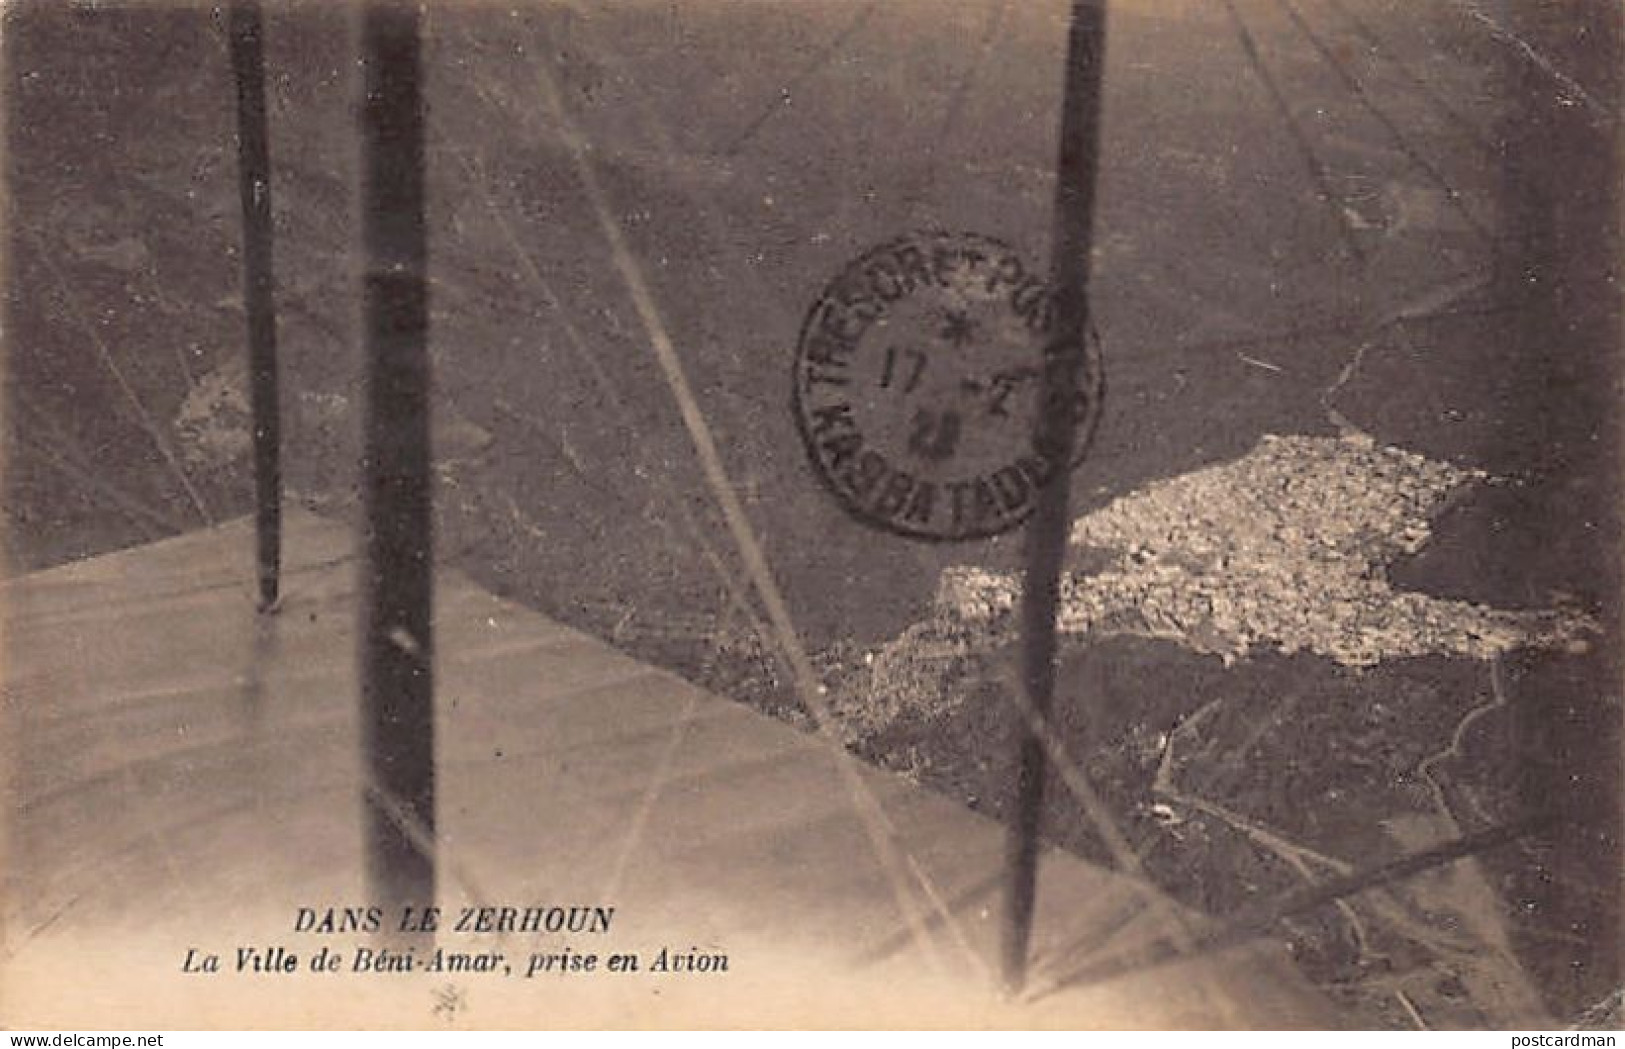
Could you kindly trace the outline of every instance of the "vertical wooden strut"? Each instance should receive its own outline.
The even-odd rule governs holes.
[[[1070,471],[1077,449],[1080,419],[1079,391],[1090,326],[1088,297],[1100,136],[1100,101],[1105,55],[1105,0],[1074,0],[1071,13],[1059,146],[1051,264],[1054,323],[1045,359],[1039,415],[1035,424],[1034,447],[1044,461],[1057,464],[1053,479],[1042,489],[1028,528],[1020,619],[1022,635],[1022,683],[1030,708],[1022,723],[1007,846],[1006,923],[1004,928],[1002,970],[1007,991],[1017,994],[1025,985],[1036,894],[1036,872],[1046,775],[1045,750],[1035,731],[1034,718],[1047,721],[1054,689],[1059,585],[1069,530]]]
[[[364,69],[362,185],[366,394],[363,476],[365,529],[360,645],[368,879],[374,902],[385,907],[433,905],[436,887],[434,852],[435,798],[432,637],[432,543],[426,266],[424,116],[420,82],[419,9],[411,0],[367,0],[362,15],[362,53]]]
[[[263,24],[260,0],[231,0],[228,19],[228,32],[237,99],[239,181],[242,213],[244,303],[247,323],[256,501],[257,577],[260,609],[271,610],[278,600],[281,550],[281,493],[277,347],[273,270],[273,237],[268,135],[264,85]]]

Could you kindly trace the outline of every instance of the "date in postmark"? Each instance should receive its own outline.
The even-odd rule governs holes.
[[[1052,337],[1054,307],[1047,281],[1006,244],[985,235],[918,231],[869,251],[841,271],[809,310],[797,344],[793,410],[815,472],[849,513],[865,523],[901,535],[933,541],[990,537],[1019,526],[1035,508],[1037,494],[1062,466],[1041,455],[1032,445],[1046,367],[1065,354],[1082,354],[1071,396],[1077,398],[1078,439],[1066,468],[1076,465],[1099,405],[1103,374],[1098,346],[1092,337],[1082,346],[1058,346]]]

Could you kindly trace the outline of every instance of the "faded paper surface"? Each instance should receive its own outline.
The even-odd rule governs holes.
[[[1543,15],[1529,5],[1315,0],[1110,4],[1092,304],[1106,377],[1105,416],[1073,478],[1075,523],[1062,603],[1062,647],[1032,1000],[996,995],[1001,840],[1018,712],[1011,685],[1023,518],[1038,472],[1008,443],[1035,411],[1027,334],[1050,247],[1068,6],[1061,3],[430,4],[425,23],[436,557],[444,906],[617,906],[618,933],[441,935],[440,946],[529,968],[533,953],[728,954],[726,975],[353,973],[370,933],[298,931],[299,909],[362,908],[351,600],[361,386],[356,35],[351,13],[330,4],[268,5],[265,37],[289,535],[287,602],[270,620],[252,610],[251,439],[232,79],[222,22],[206,5],[10,4],[5,14],[7,955],[0,1018],[35,1026],[1121,1026],[1489,1027],[1618,1023],[1621,757],[1618,622],[1618,11],[1601,2]],[[1076,974],[1159,936],[1192,938],[1263,901],[1548,809],[1571,820],[1445,869],[1270,922],[1249,948],[1088,984]],[[852,419],[805,394],[833,353],[809,323],[838,301],[851,311]],[[254,972],[279,945],[300,956],[295,974]],[[344,952],[343,973],[306,972],[323,944]],[[218,954],[225,972],[184,972],[191,949]],[[827,737],[854,756],[860,790],[836,762]]]

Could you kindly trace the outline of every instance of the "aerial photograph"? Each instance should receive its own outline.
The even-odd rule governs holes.
[[[1621,648],[1625,355],[1625,5],[1602,0],[13,0],[0,14],[0,1026],[30,1030],[929,1029],[1618,1031],[1625,1019],[1625,662]]]

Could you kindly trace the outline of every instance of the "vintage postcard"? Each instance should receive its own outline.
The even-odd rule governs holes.
[[[1621,353],[1622,9],[1611,0],[627,0],[408,3],[403,0],[15,0],[1,7],[4,311],[0,1024],[12,1029],[679,1028],[1609,1029],[1622,1024]]]

